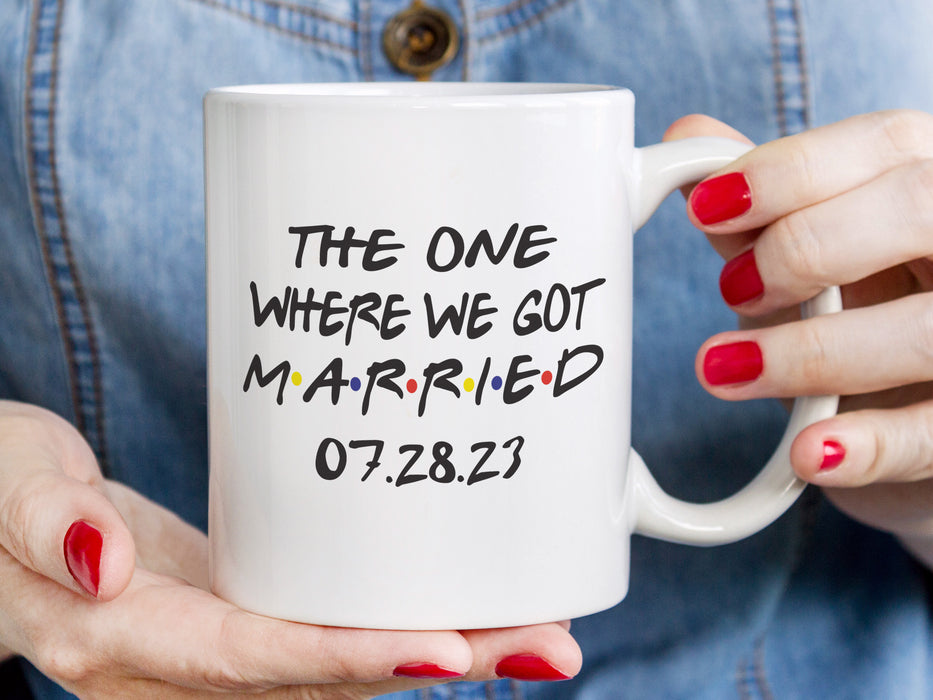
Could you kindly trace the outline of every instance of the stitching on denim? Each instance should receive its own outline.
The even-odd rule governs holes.
[[[514,1],[504,6],[485,9],[476,13],[476,20],[484,20],[511,13],[520,10],[524,7],[538,1],[536,0],[512,0]]]
[[[766,676],[764,661],[764,640],[762,636],[756,644],[753,655],[753,666],[754,678],[762,700],[775,700]]]
[[[30,202],[36,234],[39,242],[49,290],[51,295],[59,327],[66,350],[66,363],[74,419],[79,430],[83,430],[83,417],[80,410],[77,387],[77,369],[74,362],[74,353],[71,347],[71,338],[62,330],[67,326],[61,291],[55,283],[54,270],[51,261],[52,255],[47,237],[44,235],[45,223],[39,192],[36,152],[37,131],[34,127],[34,116],[36,109],[34,94],[35,86],[35,61],[34,56],[38,40],[40,9],[38,4],[34,2],[30,28],[26,61],[26,76],[24,102],[24,139],[26,146],[26,165]]]
[[[374,66],[371,46],[372,36],[372,13],[371,0],[362,0],[359,9],[360,17],[358,35],[358,43],[360,47],[359,54],[359,58],[361,65],[361,70],[364,81],[374,81]]]
[[[309,43],[344,52],[355,53],[353,48],[330,40],[312,36],[275,24],[267,22],[242,10],[237,9],[225,4],[220,0],[189,0],[230,14],[234,16],[264,28],[293,38],[297,38]],[[339,22],[332,18],[316,15],[306,11],[307,15],[330,21],[355,30],[355,22],[352,27],[345,23]],[[283,5],[283,9],[292,9],[288,7]],[[275,3],[276,7],[280,3]]]
[[[472,30],[471,20],[464,0],[457,0],[458,5],[463,21],[461,29],[461,41],[462,61],[461,80],[465,82],[469,80],[470,51]]]
[[[801,18],[802,14],[798,0],[768,0],[767,4],[771,40],[773,75],[775,86],[777,116],[779,131],[782,136],[810,127],[811,119],[809,107],[810,92],[809,83],[810,78],[806,61],[806,50]],[[784,28],[790,24],[790,31]]]
[[[774,695],[766,678],[764,660],[764,636],[756,640],[752,648],[751,656],[741,658],[736,668],[736,689],[740,700],[774,700]]]
[[[543,22],[546,17],[555,12],[577,2],[577,0],[555,0],[549,4],[530,16],[520,20],[505,28],[476,39],[476,44],[481,45],[511,36],[522,30]],[[487,19],[503,15],[507,12],[518,11],[540,0],[516,0],[516,2],[491,14],[484,12],[476,14],[476,19]]]
[[[753,700],[753,695],[752,690],[753,686],[750,677],[751,675],[748,670],[748,664],[744,657],[738,660],[735,672],[735,681],[737,694],[740,700]]]
[[[778,30],[777,9],[774,0],[767,0],[768,15],[772,56],[772,72],[776,95],[776,107],[779,132],[781,136],[787,135],[787,129],[785,109],[785,99],[781,57],[780,38]]]
[[[281,9],[339,25],[354,31],[357,29],[357,23],[352,20],[348,20],[338,16],[330,14],[315,8],[300,5],[282,0],[251,0],[255,3],[269,7]],[[244,12],[234,8],[229,5],[230,0],[215,0],[218,5],[235,13]]]
[[[108,471],[99,347],[84,287],[79,274],[70,241],[58,173],[55,134],[56,105],[62,20],[65,0],[39,0],[34,6],[28,49],[25,109],[30,194],[36,230],[65,348],[75,423],[95,452],[102,471]],[[38,128],[45,119],[45,130]]]
[[[804,127],[808,129],[812,127],[812,117],[810,107],[810,75],[807,50],[807,44],[803,29],[802,10],[799,0],[793,0],[793,9],[797,39],[798,57],[800,76],[800,87],[803,110],[803,119]]]

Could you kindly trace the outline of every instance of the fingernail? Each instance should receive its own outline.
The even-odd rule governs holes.
[[[461,677],[465,674],[459,672],[447,669],[431,663],[412,663],[398,666],[393,670],[393,675],[397,677],[402,677],[422,679],[449,679]]]
[[[68,570],[76,581],[92,596],[97,597],[100,578],[100,563],[102,547],[102,535],[98,530],[83,521],[75,521],[68,530],[64,539],[64,554]]]
[[[820,472],[832,470],[840,465],[845,458],[846,454],[846,450],[839,442],[828,440],[823,443],[823,457],[819,469]]]
[[[753,381],[760,376],[763,370],[763,357],[759,345],[752,341],[745,341],[712,347],[707,352],[703,362],[703,373],[708,383],[715,386]]]
[[[753,248],[728,261],[724,266],[720,276],[720,288],[723,298],[729,305],[736,306],[762,296],[764,292],[764,286],[758,271]]]
[[[734,172],[704,181],[696,186],[690,196],[690,204],[698,220],[705,225],[715,224],[735,218],[748,211],[752,205],[750,188],[744,175],[740,172]]]
[[[526,681],[553,681],[566,680],[570,678],[543,659],[533,654],[517,654],[502,659],[494,669],[497,676]]]

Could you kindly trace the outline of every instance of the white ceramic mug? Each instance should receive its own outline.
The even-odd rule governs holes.
[[[457,629],[510,626],[577,617],[613,606],[627,594],[630,538],[633,532],[690,544],[722,544],[752,534],[779,516],[803,489],[789,466],[789,443],[802,427],[835,412],[835,396],[799,399],[778,451],[751,485],[722,503],[690,505],[664,494],[630,447],[632,236],[668,193],[725,165],[747,149],[732,140],[698,139],[634,148],[632,93],[622,88],[577,85],[419,84],[246,86],[213,90],[205,97],[209,331],[210,488],[211,584],[214,592],[244,608],[275,617],[329,625],[409,629]],[[835,288],[805,306],[807,315],[840,308]]]

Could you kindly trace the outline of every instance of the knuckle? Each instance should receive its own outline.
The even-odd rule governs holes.
[[[241,646],[232,641],[242,639],[240,628],[240,618],[242,614],[238,611],[231,611],[222,619],[216,639],[215,654],[209,656],[211,660],[202,667],[201,674],[204,684],[213,689],[231,692],[244,692],[256,689],[263,685],[260,679],[252,678],[248,671],[249,665],[248,657],[244,654]]]
[[[34,648],[34,661],[36,666],[48,676],[66,685],[76,686],[84,683],[95,671],[89,654],[73,645],[64,644],[56,637],[51,637],[39,641]]]
[[[324,673],[329,680],[343,683],[352,682],[359,675],[354,660],[344,655],[333,655],[329,658],[323,654],[318,654],[317,658],[322,661],[326,660],[324,667]]]
[[[933,294],[923,295],[917,312],[912,314],[913,324],[913,332],[908,335],[907,339],[915,353],[925,365],[930,366],[933,362]]]
[[[914,466],[915,471],[919,478],[929,479],[933,473],[933,406],[927,405],[923,411],[920,429],[921,438],[919,441],[920,454]]]
[[[875,113],[874,116],[877,120],[877,126],[888,148],[894,155],[896,161],[900,162],[915,158],[920,154],[933,155],[931,151],[931,135],[933,135],[933,116],[921,111],[920,110],[889,110]]]
[[[901,200],[898,207],[899,218],[907,230],[914,233],[914,239],[918,242],[917,254],[929,254],[928,236],[933,228],[933,158],[923,158],[901,168],[901,181],[897,190],[901,193]]]
[[[822,392],[823,388],[831,384],[836,364],[831,346],[817,324],[802,321],[800,328],[799,347],[806,348],[807,352],[800,365],[799,377],[802,382],[802,394],[814,394]]]
[[[824,266],[824,247],[816,231],[810,210],[806,208],[788,214],[776,223],[776,236],[778,261],[794,278],[809,281],[821,286],[829,284]]]
[[[788,150],[789,161],[787,166],[789,171],[794,176],[789,181],[796,182],[800,191],[804,193],[818,192],[825,188],[825,184],[827,180],[826,165],[826,158],[822,157],[818,148],[808,139],[803,142],[803,147]]]
[[[34,570],[39,571],[43,560],[42,552],[37,551],[32,533],[41,532],[48,515],[49,493],[54,487],[51,476],[45,473],[38,473],[21,480],[7,495],[6,499],[0,505],[0,527],[3,533],[4,546],[22,563]]]

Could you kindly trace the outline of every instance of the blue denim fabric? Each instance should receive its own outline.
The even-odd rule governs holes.
[[[0,17],[0,395],[50,407],[82,428],[106,471],[204,528],[206,520],[205,347],[201,96],[213,85],[259,82],[408,79],[393,70],[380,49],[382,27],[408,0],[164,0],[156,2],[117,0],[3,0]],[[892,539],[842,517],[812,490],[781,521],[747,541],[716,549],[696,549],[635,538],[629,598],[611,610],[573,623],[586,660],[578,679],[560,684],[462,684],[404,695],[413,698],[933,698],[930,613],[923,573]],[[832,0],[431,0],[454,17],[464,41],[456,59],[433,75],[434,80],[578,81],[627,85],[637,93],[637,143],[657,142],[670,122],[688,112],[705,112],[732,124],[758,142],[878,108],[911,107],[933,111],[933,6],[926,0],[836,2]],[[695,350],[708,335],[735,325],[716,288],[721,261],[687,222],[680,199],[671,198],[636,238],[635,397],[633,440],[662,485],[675,495],[700,501],[724,496],[746,482],[770,452],[785,424],[784,410],[770,402],[729,405],[706,396],[692,375]],[[30,667],[30,680],[39,698],[68,697]]]

